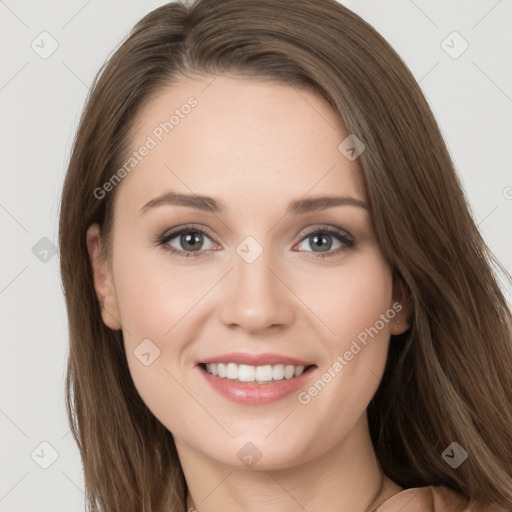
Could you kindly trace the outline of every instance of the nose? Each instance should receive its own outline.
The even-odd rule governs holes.
[[[272,259],[271,250],[264,250],[251,264],[235,253],[234,257],[234,267],[225,278],[222,291],[223,301],[221,312],[221,320],[226,326],[255,334],[266,332],[271,329],[282,329],[291,325],[294,319],[293,293],[289,289],[283,274],[278,270],[279,266]]]

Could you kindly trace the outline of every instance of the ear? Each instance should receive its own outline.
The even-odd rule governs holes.
[[[92,224],[87,231],[87,243],[88,251],[93,273],[94,285],[97,297],[101,307],[102,319],[106,326],[114,330],[121,329],[120,317],[113,282],[112,273],[106,257],[102,253],[102,242],[100,228],[98,224]]]
[[[411,314],[409,297],[402,280],[399,276],[397,272],[394,272],[393,283],[393,288],[392,299],[394,308],[396,314],[391,323],[391,335],[403,334],[410,326],[410,322]]]

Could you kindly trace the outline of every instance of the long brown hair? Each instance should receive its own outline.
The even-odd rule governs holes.
[[[180,75],[233,73],[251,77],[268,78],[315,91],[328,101],[347,131],[363,141],[366,149],[357,160],[371,209],[373,224],[381,249],[405,289],[412,312],[411,328],[402,335],[392,336],[386,369],[380,386],[368,409],[372,442],[385,473],[403,488],[444,484],[482,504],[494,504],[512,510],[512,316],[497,279],[498,271],[511,278],[486,245],[475,225],[451,159],[431,111],[415,79],[397,53],[368,23],[334,0],[200,0],[190,5],[172,2],[149,13],[136,26],[97,75],[80,122],[62,194],[60,218],[61,273],[68,308],[70,347],[66,382],[68,418],[82,457],[89,510],[114,512],[185,511],[186,486],[171,433],[150,412],[135,389],[127,365],[121,331],[111,331],[102,322],[86,245],[86,230],[92,223],[99,223],[106,241],[112,228],[115,190],[98,200],[93,191],[107,182],[126,159],[130,129],[142,105]],[[454,441],[469,453],[468,460],[453,470],[440,455]]]

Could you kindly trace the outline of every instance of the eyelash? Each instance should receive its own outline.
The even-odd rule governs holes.
[[[167,251],[177,256],[186,258],[193,257],[195,258],[204,256],[204,250],[191,252],[187,251],[181,251],[176,249],[171,246],[167,245],[169,241],[184,233],[190,232],[204,234],[214,242],[214,236],[205,228],[200,229],[191,225],[186,225],[179,229],[165,233],[157,237],[156,241],[157,245],[164,246]],[[352,238],[346,235],[341,231],[328,226],[320,226],[308,231],[301,233],[301,238],[299,243],[314,234],[327,234],[333,236],[346,246],[326,253],[313,253],[318,257],[323,258],[335,256],[349,249],[355,247],[356,243]],[[301,252],[314,252],[312,251],[298,251]]]

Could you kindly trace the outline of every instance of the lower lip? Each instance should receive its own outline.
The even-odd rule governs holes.
[[[275,402],[291,394],[300,390],[317,368],[314,366],[299,376],[291,379],[284,379],[266,384],[260,384],[253,382],[240,382],[212,375],[206,371],[203,367],[199,366],[199,370],[210,385],[219,393],[225,397],[235,402],[251,405],[262,405]]]

